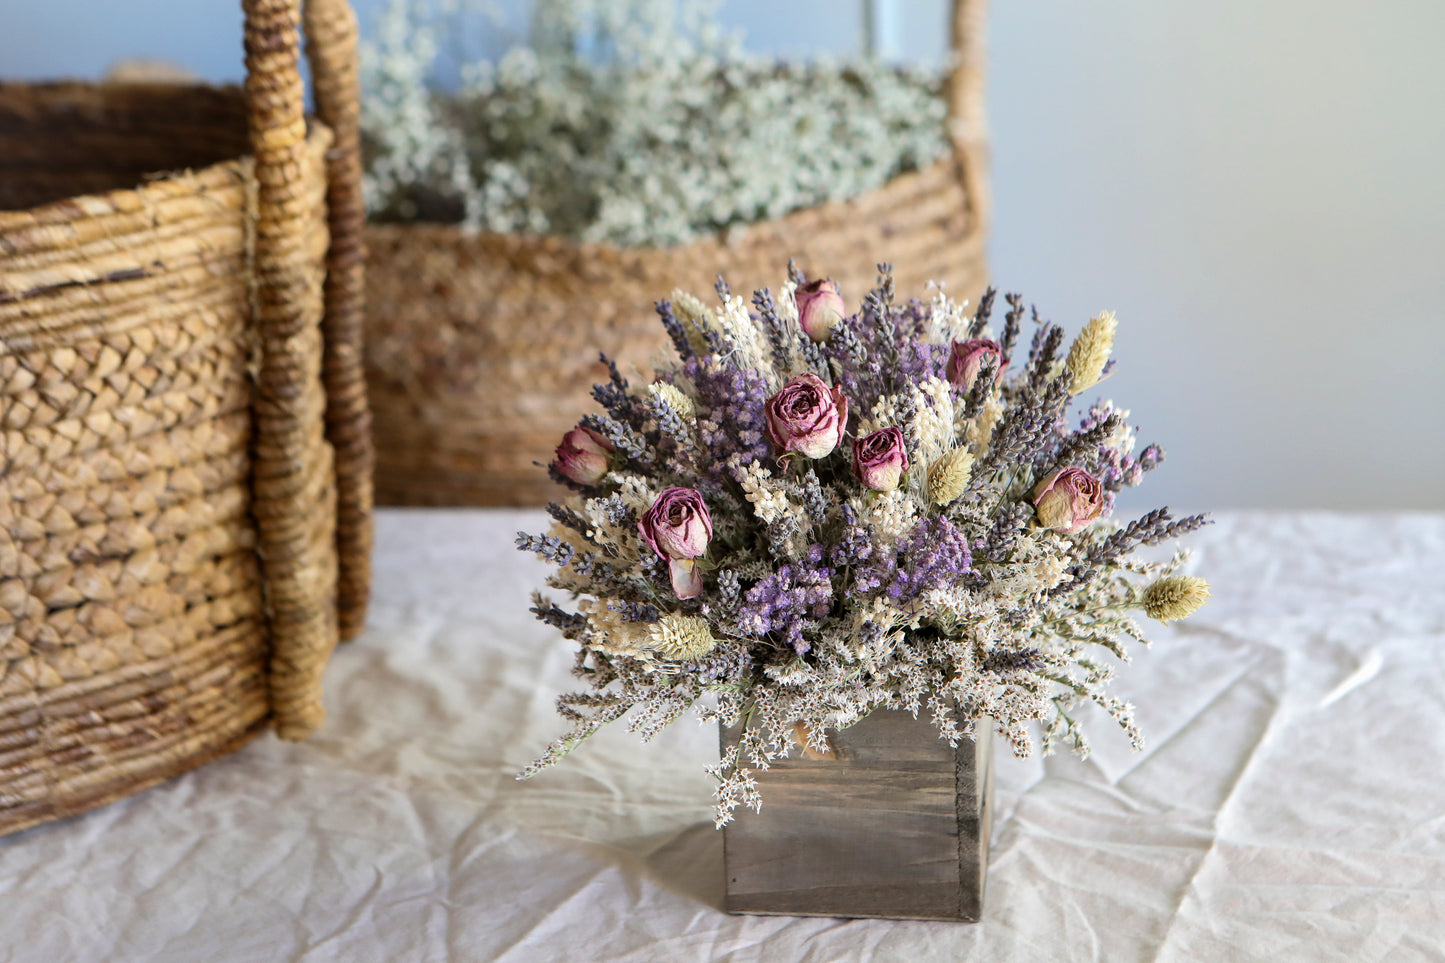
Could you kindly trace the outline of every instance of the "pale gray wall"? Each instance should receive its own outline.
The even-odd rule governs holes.
[[[995,211],[992,257],[999,284],[1022,290],[1053,319],[1076,325],[1102,306],[1121,316],[1120,371],[1105,387],[1170,454],[1132,507],[1164,501],[1182,509],[1222,507],[1445,508],[1445,380],[1437,374],[1445,356],[1445,120],[1445,5],[1435,0],[1221,0],[1189,4],[1142,0],[999,0],[990,14]],[[233,0],[151,0],[142,4],[97,0],[0,0],[0,76],[95,75],[116,58],[145,55],[176,61],[216,80],[239,77],[239,5]],[[857,50],[863,34],[860,4],[834,1],[727,0],[722,15],[747,29],[752,48],[790,55]],[[942,50],[944,0],[895,0],[898,48],[907,56],[935,59]],[[357,3],[366,24],[382,0]]]

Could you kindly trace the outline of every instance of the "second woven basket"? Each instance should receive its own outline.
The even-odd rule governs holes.
[[[810,276],[831,275],[855,301],[871,287],[879,261],[897,263],[899,288],[922,290],[927,280],[943,281],[954,296],[974,297],[986,284],[987,187],[984,94],[984,0],[954,0],[951,23],[953,66],[947,84],[951,156],[926,169],[901,175],[880,189],[849,202],[831,203],[671,249],[651,249],[577,244],[556,238],[506,234],[468,235],[456,227],[433,225],[374,225],[367,228],[366,367],[374,420],[377,501],[388,505],[536,505],[552,499],[555,489],[535,462],[546,462],[606,371],[598,363],[598,346],[606,344],[620,362],[645,368],[666,341],[646,307],[678,285],[699,294],[709,291],[719,270],[739,294],[778,284],[790,257]]]

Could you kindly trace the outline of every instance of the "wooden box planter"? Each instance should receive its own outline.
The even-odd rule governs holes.
[[[725,829],[726,909],[733,914],[902,918],[976,921],[981,917],[991,818],[992,775],[991,728],[982,729],[979,739],[951,748],[926,718],[915,719],[904,711],[878,710],[850,728],[830,733],[833,758],[804,758],[802,754],[778,761],[756,777],[764,802],[760,813],[743,809]],[[723,729],[720,740],[725,749],[737,741],[739,729]]]

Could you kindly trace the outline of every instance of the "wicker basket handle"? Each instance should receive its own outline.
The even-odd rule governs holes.
[[[985,77],[986,63],[986,0],[952,0],[950,42],[953,64],[945,85],[948,114],[948,130],[968,204],[982,232],[987,230],[990,214]]]
[[[254,492],[252,510],[258,523],[272,649],[268,685],[277,733],[286,739],[302,738],[321,722],[320,675],[335,642],[342,611],[357,627],[357,599],[333,596],[332,585],[364,586],[368,556],[356,553],[357,543],[368,544],[370,502],[369,441],[360,369],[359,312],[361,262],[359,176],[356,139],[356,30],[346,0],[308,0],[309,52],[317,82],[317,105],[339,126],[327,162],[331,240],[325,285],[305,250],[309,211],[304,90],[300,69],[298,27],[302,18],[301,0],[241,0],[245,16],[246,101],[257,191],[254,262],[256,327],[260,350],[254,395]],[[338,493],[338,545],[317,540],[316,514],[334,480]],[[328,435],[341,441],[331,451],[317,454],[324,405]],[[324,384],[318,384],[313,359],[320,353]],[[333,559],[349,572],[338,578]]]
[[[364,623],[370,580],[373,454],[362,358],[363,236],[365,216],[361,189],[360,118],[356,20],[348,0],[306,0],[302,14],[300,0],[243,0],[247,58],[246,92],[257,178],[261,186],[257,259],[263,322],[282,329],[295,322],[280,316],[286,303],[298,306],[293,288],[302,281],[284,264],[294,221],[286,215],[305,133],[303,85],[300,72],[296,28],[303,18],[318,114],[334,135],[327,159],[330,244],[325,292],[323,377],[327,396],[327,436],[335,451],[337,492],[338,614],[342,639],[356,635]]]
[[[370,589],[374,458],[363,362],[363,330],[364,210],[360,137],[360,91],[356,18],[347,0],[306,0],[304,14],[308,59],[311,64],[317,111],[335,137],[328,158],[328,209],[330,240],[325,297],[323,374],[327,396],[327,436],[335,450],[337,483],[338,610],[340,637],[347,640],[362,631]]]

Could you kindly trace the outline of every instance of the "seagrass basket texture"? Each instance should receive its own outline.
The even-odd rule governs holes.
[[[648,306],[677,287],[704,295],[721,271],[737,294],[778,284],[790,256],[811,276],[831,275],[855,308],[875,280],[877,263],[891,261],[900,290],[921,291],[929,280],[944,282],[953,296],[974,298],[984,287],[987,202],[984,90],[984,0],[954,0],[951,13],[952,69],[946,85],[952,155],[926,169],[903,174],[878,190],[848,202],[827,204],[676,248],[652,249],[575,244],[557,238],[502,234],[468,235],[458,228],[436,225],[372,225],[366,230],[371,259],[366,278],[366,369],[374,421],[376,497],[383,505],[543,504],[556,494],[545,472],[538,469],[588,406],[591,385],[606,378],[598,350],[644,372],[667,339]]]
[[[0,833],[79,812],[136,791],[237,747],[272,723],[284,739],[302,738],[321,721],[320,676],[338,637],[358,631],[365,614],[370,546],[370,455],[359,345],[362,265],[355,20],[345,0],[308,0],[304,18],[320,122],[307,123],[299,64],[300,0],[245,0],[245,89],[162,85],[0,84]]]

